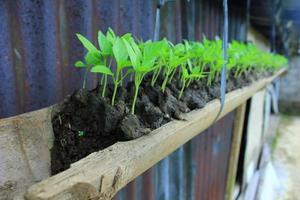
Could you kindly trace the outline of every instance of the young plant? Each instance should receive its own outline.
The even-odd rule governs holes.
[[[181,68],[181,74],[180,78],[182,85],[178,98],[179,99],[181,99],[183,92],[189,85],[193,80],[198,80],[198,82],[201,78],[205,77],[205,74],[201,68],[201,67],[196,66],[192,66],[192,64],[189,59],[187,65],[183,65]]]
[[[106,37],[100,30],[98,33],[98,40],[101,56],[102,54],[104,64],[100,68],[99,66],[91,72],[101,73],[102,75],[100,83],[100,85],[104,85],[102,87],[102,97],[106,96],[105,95],[107,84],[107,76],[110,75],[112,76],[113,75],[110,69],[112,62],[113,58],[113,54],[112,47],[116,37],[115,36],[114,32],[109,28],[109,29],[106,34]],[[109,59],[109,64],[107,67],[107,63]]]
[[[104,76],[104,85],[102,91],[102,95],[100,96],[104,97],[105,95],[106,86],[107,82],[107,76],[113,76],[113,74],[110,68],[105,65],[95,65],[95,66],[91,68],[91,72],[93,73],[97,73],[102,75],[103,78]]]
[[[187,61],[188,57],[184,52],[184,45],[182,44],[178,44],[174,46],[171,45],[170,49],[169,54],[166,58],[163,58],[167,61],[166,64],[164,66],[164,70],[163,72],[164,76],[164,80],[161,87],[162,91],[164,93],[168,82],[170,82],[176,72],[177,68],[178,67],[183,64]]]
[[[84,63],[83,61],[79,61],[75,62],[75,67],[80,68],[85,68],[85,70],[82,88],[86,88],[86,82],[87,74],[93,66],[97,65],[101,63],[101,55],[99,50],[86,38],[80,34],[76,34],[79,40],[85,48],[87,51],[87,53],[84,58]]]
[[[114,105],[116,96],[117,90],[119,86],[128,73],[127,73],[124,75],[123,76],[122,70],[125,68],[130,66],[130,62],[128,59],[128,55],[124,41],[127,41],[124,39],[128,38],[129,35],[125,35],[121,37],[123,38],[117,37],[116,38],[112,48],[113,54],[116,61],[116,70],[112,77],[114,84],[114,88],[112,98],[112,103],[111,101],[112,106]]]
[[[161,48],[159,52],[158,53],[158,58],[156,62],[156,66],[157,66],[154,70],[152,75],[151,84],[152,88],[154,86],[156,82],[158,77],[160,74],[163,67],[164,66],[167,64],[166,59],[166,58],[169,54],[170,49],[169,42],[165,39],[164,39],[160,41],[161,43]]]
[[[224,60],[222,54],[222,40],[219,39],[210,41],[205,38],[203,42],[204,49],[203,56],[203,62],[209,64],[208,78],[207,85],[210,86],[211,86],[213,80],[217,79],[215,78],[220,74]]]
[[[135,112],[135,108],[136,100],[137,98],[140,85],[141,84],[143,79],[147,73],[154,70],[155,68],[155,62],[159,54],[159,52],[164,43],[160,42],[153,42],[149,41],[145,43],[139,47],[132,38],[128,38],[130,39],[123,39],[124,42],[133,67],[132,72],[133,73],[135,90],[133,100],[131,111],[132,114],[136,113]]]

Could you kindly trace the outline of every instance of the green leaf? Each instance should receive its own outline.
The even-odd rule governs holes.
[[[138,67],[134,70],[138,73],[146,73],[153,70],[152,69],[151,67],[142,66],[142,65]]]
[[[91,70],[91,72],[95,73],[99,73],[109,75],[113,75],[113,74],[110,68],[109,68],[104,65],[98,65],[94,66]]]
[[[76,34],[78,38],[83,45],[89,52],[93,52],[94,53],[98,52],[98,49],[86,38],[80,34],[76,33],[78,34]]]
[[[185,80],[186,77],[187,79],[189,75],[187,69],[186,68],[182,68],[182,75]]]
[[[113,45],[113,53],[117,63],[118,67],[122,68],[124,67],[126,62],[128,58],[128,54],[126,50],[126,47],[123,41],[123,40],[118,37]]]
[[[98,40],[99,46],[103,55],[108,56],[108,55],[112,55],[112,45],[111,43],[101,31],[99,31],[98,34]]]
[[[88,65],[96,65],[100,63],[100,58],[97,56],[99,55],[94,53],[88,52],[85,57],[85,60]]]
[[[114,43],[116,40],[116,36],[114,32],[111,28],[108,28],[108,30],[106,34],[106,36],[107,40],[113,44],[114,44]]]
[[[132,35],[129,33],[127,33],[125,34],[120,38],[130,41],[128,40],[132,39]]]
[[[144,45],[143,54],[143,59],[150,60],[155,59],[160,55],[163,48],[165,44],[163,41],[158,41],[160,42],[149,42]]]
[[[140,64],[137,56],[136,53],[132,47],[131,43],[128,41],[124,39],[123,40],[123,41],[126,47],[127,51],[128,54],[132,64],[134,68],[138,67]]]
[[[147,68],[150,69],[154,67],[155,61],[155,57],[151,59],[143,59],[142,64],[142,66]]]
[[[75,67],[82,68],[86,67],[86,65],[81,61],[76,61],[75,63]]]

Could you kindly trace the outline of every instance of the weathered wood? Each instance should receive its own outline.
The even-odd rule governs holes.
[[[51,115],[52,107],[51,107],[19,115],[17,116],[0,120],[0,199],[11,199],[14,197],[22,195],[26,191],[29,186],[50,176],[50,154],[49,149],[51,148],[53,135],[51,120]]]
[[[186,121],[173,121],[155,130],[149,134],[135,140],[124,142],[119,142],[101,151],[93,153],[81,160],[73,164],[70,169],[58,174],[30,187],[26,194],[27,200],[39,200],[43,199],[52,200],[81,199],[109,199],[113,197],[115,193],[136,177],[148,169],[189,140],[210,126],[213,122],[220,108],[220,103],[217,99],[206,105],[203,109],[193,111],[185,115]],[[220,117],[222,117],[243,103],[255,93],[259,90],[263,88],[275,78],[285,71],[281,70],[275,75],[257,82],[248,87],[236,90],[227,94],[224,109]]]
[[[232,195],[233,195],[235,181],[236,177],[238,161],[240,149],[241,142],[243,131],[245,115],[246,106],[246,102],[245,102],[237,108],[234,124],[234,126],[231,144],[231,149],[230,153],[228,169],[227,178],[226,189],[225,200],[231,200],[233,199]]]

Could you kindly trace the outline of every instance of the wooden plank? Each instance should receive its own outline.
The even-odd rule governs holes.
[[[81,199],[111,199],[115,193],[136,177],[148,169],[189,140],[210,126],[214,121],[220,108],[220,103],[217,99],[209,103],[202,109],[193,111],[185,115],[186,121],[173,121],[153,131],[149,134],[135,140],[124,142],[119,142],[101,151],[93,153],[81,160],[73,164],[70,169],[49,178],[30,187],[26,194],[27,200],[39,200],[43,199],[52,200]],[[232,111],[243,103],[255,93],[270,83],[273,79],[282,74],[286,70],[281,70],[273,76],[259,81],[248,87],[236,90],[227,94],[224,109],[220,116],[221,117]]]
[[[245,102],[237,108],[234,124],[234,128],[233,131],[230,155],[229,160],[228,170],[227,177],[226,190],[225,199],[228,200],[232,200],[233,198],[234,184],[235,184],[237,169],[238,161],[240,150],[241,141],[243,132],[244,123],[246,107],[246,102]]]
[[[246,188],[255,172],[260,159],[261,150],[263,145],[263,119],[265,94],[265,90],[263,90],[252,96],[248,115],[246,131],[247,132],[246,137],[245,151],[244,155],[243,166],[243,173],[242,188]]]
[[[13,117],[0,120],[0,199],[11,199],[14,197],[24,194],[29,186],[50,176],[50,149],[53,142],[53,134],[51,120],[52,107],[48,107],[40,110],[23,114]]]

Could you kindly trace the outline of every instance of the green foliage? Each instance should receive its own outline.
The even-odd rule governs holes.
[[[76,34],[79,40],[85,48],[87,51],[87,52],[84,58],[84,61],[76,61],[75,63],[75,67],[80,68],[85,68],[84,78],[82,87],[85,88],[86,84],[86,79],[88,71],[94,66],[100,64],[101,64],[101,55],[99,50],[86,38],[80,34]]]
[[[99,80],[102,90],[102,97],[104,97],[108,78],[112,80],[114,84],[114,88],[110,103],[114,106],[117,91],[125,77],[129,75],[133,78],[135,89],[131,111],[134,114],[135,105],[141,83],[143,82],[145,76],[149,74],[151,77],[151,85],[156,86],[158,77],[162,77],[159,82],[162,92],[164,92],[168,84],[176,78],[181,82],[181,90],[178,99],[182,97],[184,90],[191,82],[200,80],[206,77],[208,87],[219,79],[222,68],[225,62],[222,52],[222,40],[218,39],[212,40],[205,39],[201,42],[184,41],[181,43],[173,44],[166,39],[154,42],[150,40],[145,42],[136,40],[128,33],[122,36],[116,35],[113,30],[109,28],[105,35],[102,31],[98,31],[98,41],[99,49],[83,36],[79,34],[76,35],[86,50],[86,54],[83,61],[76,61],[75,67],[85,69],[83,88],[85,87],[86,75],[88,71],[95,73],[100,74],[101,80]],[[253,44],[247,44],[236,41],[232,41],[228,49],[228,56],[227,67],[228,71],[234,72],[234,76],[238,77],[242,74],[254,69],[258,71],[275,70],[288,64],[287,59],[280,55],[265,52],[259,49]],[[114,70],[111,69],[114,64]]]
[[[115,61],[116,61],[116,70],[113,77],[114,87],[114,88],[112,99],[112,103],[110,104],[114,105],[116,95],[119,85],[120,85],[127,74],[123,75],[123,69],[130,66],[131,64],[128,59],[128,55],[124,41],[125,38],[127,38],[127,35],[122,36],[124,37],[116,37],[114,42],[113,44],[113,48],[112,48]]]
[[[235,41],[233,41],[229,46],[228,52],[229,60],[227,66],[229,70],[235,70],[235,77],[239,76],[243,73],[252,69],[261,70],[275,70],[279,68],[287,65],[287,60],[284,56],[268,53],[263,51],[259,49],[253,44],[248,44],[242,43]]]
[[[131,64],[133,68],[132,71],[134,79],[135,91],[131,112],[134,114],[135,105],[138,93],[139,87],[143,79],[147,73],[154,70],[155,68],[155,64],[156,60],[160,54],[160,50],[164,44],[164,42],[163,41],[159,42],[153,42],[149,41],[145,43],[142,43],[139,47],[136,43],[133,39],[134,38],[128,38],[123,40],[127,50],[127,52],[130,58]]]

